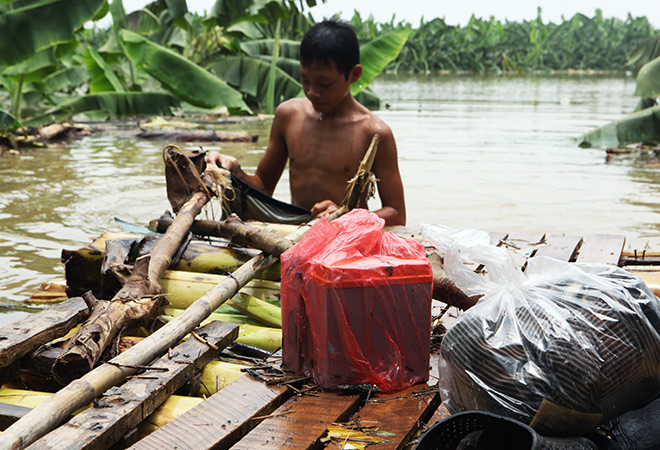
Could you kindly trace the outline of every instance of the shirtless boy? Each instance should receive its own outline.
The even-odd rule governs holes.
[[[300,77],[306,98],[291,99],[280,104],[275,113],[268,145],[254,175],[244,172],[235,158],[213,152],[208,155],[209,162],[221,165],[249,184],[271,196],[288,162],[290,173],[290,187],[292,203],[310,210],[314,218],[335,212],[345,195],[348,181],[354,176],[374,134],[380,134],[380,140],[372,171],[378,180],[377,186],[382,208],[372,211],[383,218],[387,226],[405,225],[406,217],[403,188],[398,166],[396,144],[391,130],[384,122],[355,100],[350,93],[350,86],[360,78],[363,69],[359,62],[359,44],[354,31],[348,24],[334,21],[324,21],[312,27],[303,37],[300,50]],[[365,198],[359,207],[367,208]]]

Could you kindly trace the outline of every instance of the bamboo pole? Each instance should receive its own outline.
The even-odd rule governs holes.
[[[250,260],[207,292],[181,314],[145,339],[110,361],[101,365],[69,384],[8,428],[0,436],[0,450],[19,450],[26,447],[62,423],[75,411],[137,371],[139,366],[143,366],[163,353],[196,327],[216,309],[233,296],[257,274],[277,261],[277,257],[261,253]],[[371,168],[368,158],[372,161],[376,146],[373,141],[358,172]],[[309,228],[302,226],[285,237],[294,243],[299,241]],[[345,213],[348,209],[342,207],[329,217],[333,219]],[[356,176],[354,183],[360,182],[366,178]],[[377,144],[377,135],[373,138]]]

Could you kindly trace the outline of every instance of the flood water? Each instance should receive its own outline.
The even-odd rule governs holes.
[[[629,158],[607,161],[603,149],[578,149],[576,139],[585,132],[630,113],[636,104],[634,79],[622,77],[567,76],[473,77],[385,77],[378,78],[372,87],[384,102],[378,114],[391,126],[396,136],[408,210],[408,232],[417,233],[420,223],[438,222],[457,229],[476,228],[492,231],[530,230],[581,235],[600,233],[626,235],[628,248],[660,248],[660,169],[644,168],[645,161]],[[113,222],[115,217],[144,225],[170,208],[166,198],[162,150],[167,142],[130,139],[109,134],[98,134],[48,149],[23,151],[19,156],[0,158],[0,303],[3,313],[0,325],[23,315],[22,302],[43,282],[64,277],[59,252],[84,246],[104,231],[121,229]],[[247,171],[255,167],[267,143],[270,120],[262,119],[224,127],[233,130],[246,130],[259,135],[259,141],[250,144],[202,143],[204,149],[221,151],[239,157]],[[288,201],[288,179],[283,177],[274,195]],[[185,149],[199,148],[199,144],[178,144]]]

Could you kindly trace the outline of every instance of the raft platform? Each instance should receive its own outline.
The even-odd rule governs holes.
[[[426,427],[448,416],[437,388],[437,357],[432,350],[429,382],[390,394],[371,392],[323,392],[308,379],[294,376],[279,369],[280,358],[276,354],[267,359],[264,365],[252,368],[245,375],[142,439],[136,437],[135,426],[182,384],[185,376],[176,382],[163,381],[176,376],[162,372],[162,367],[186,365],[172,362],[169,354],[152,363],[154,370],[148,370],[108,393],[85,411],[33,444],[29,449],[120,449],[145,450],[182,449],[198,450],[213,449],[274,449],[365,448],[378,450],[411,448]],[[592,235],[583,237],[537,232],[514,232],[510,233],[491,233],[492,242],[507,247],[522,268],[527,259],[543,255],[570,262],[602,263],[622,266],[640,276],[656,293],[660,274],[660,255],[636,251],[624,253],[625,235]],[[434,323],[448,327],[462,314],[460,310],[433,300]],[[30,409],[0,403],[0,426],[4,429]],[[222,348],[236,337],[235,326],[221,324],[209,332]],[[202,354],[203,345],[193,339],[181,344],[193,347],[170,351],[177,354]],[[0,358],[10,345],[18,345],[13,338],[0,340]],[[20,333],[25,337],[35,333],[21,328]],[[196,358],[192,365],[199,366]]]

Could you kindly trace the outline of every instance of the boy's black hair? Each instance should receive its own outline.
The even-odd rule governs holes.
[[[303,67],[308,67],[313,64],[317,64],[328,67],[334,64],[339,73],[343,73],[348,81],[352,68],[360,62],[360,54],[358,38],[352,26],[346,22],[334,20],[325,20],[314,25],[305,33],[300,46],[300,62]]]

